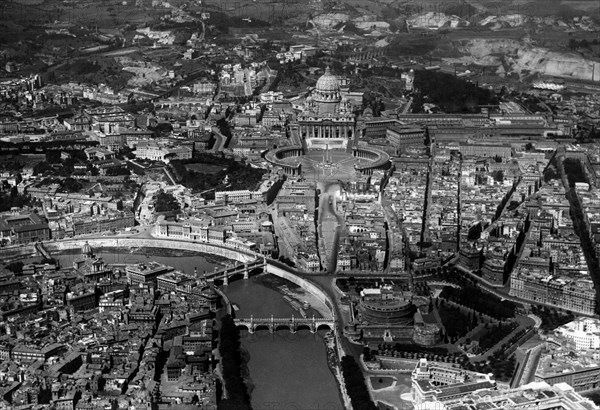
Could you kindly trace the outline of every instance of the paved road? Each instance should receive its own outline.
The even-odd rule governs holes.
[[[212,127],[212,131],[215,136],[216,140],[212,149],[211,148],[211,152],[220,152],[224,150],[226,142],[227,142],[227,137],[223,135],[217,127]]]

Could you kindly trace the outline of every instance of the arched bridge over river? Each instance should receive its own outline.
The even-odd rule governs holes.
[[[240,318],[234,320],[237,327],[247,329],[250,334],[254,333],[256,330],[267,329],[272,333],[278,330],[289,330],[292,334],[299,330],[306,329],[310,330],[311,333],[315,333],[319,330],[335,330],[335,322],[333,318],[296,318],[292,316],[291,318],[275,318],[272,316],[269,318],[256,318],[252,317],[248,318]]]

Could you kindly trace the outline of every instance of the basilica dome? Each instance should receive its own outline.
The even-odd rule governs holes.
[[[338,92],[340,87],[337,78],[331,74],[329,67],[327,67],[324,75],[319,78],[316,84],[316,91],[325,93]]]
[[[84,245],[82,247],[81,252],[83,256],[92,256],[93,254],[92,248],[91,247],[87,241],[86,241]]]

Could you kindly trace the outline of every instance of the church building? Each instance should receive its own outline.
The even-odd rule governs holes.
[[[340,90],[340,85],[338,79],[330,71],[328,66],[324,74],[319,78],[313,92],[306,98],[304,110],[298,116],[298,122],[301,135],[305,140],[309,149],[345,149],[355,136],[356,128],[356,116],[353,111],[352,102]]]

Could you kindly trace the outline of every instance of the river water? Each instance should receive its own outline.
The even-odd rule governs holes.
[[[323,340],[324,331],[312,334],[307,330],[301,330],[294,334],[286,330],[278,330],[272,334],[267,330],[260,330],[252,334],[242,330],[241,338],[242,346],[248,351],[250,358],[248,366],[254,388],[251,394],[253,410],[334,410],[343,409],[336,381],[327,364],[326,349]],[[289,295],[297,295],[296,301],[301,301],[305,299],[295,285],[283,279],[268,275],[260,275],[246,280],[233,281],[223,289],[237,309],[235,313],[237,317],[289,317],[293,316],[300,317],[300,313],[285,299],[280,287]],[[145,254],[134,254],[124,251],[95,249],[96,256],[104,258],[105,262],[121,264],[145,262],[153,260],[192,275],[195,267],[199,273],[211,270],[223,261],[208,255],[202,256],[154,256],[151,249],[141,250]],[[63,267],[71,266],[74,260],[81,256],[79,248],[53,255]],[[304,309],[308,317],[320,315],[315,309]]]
[[[343,409],[336,381],[327,365],[326,350],[323,340],[324,331],[313,335],[307,330],[301,330],[294,334],[286,330],[279,330],[271,334],[268,330],[260,330],[252,334],[242,330],[241,344],[249,353],[250,359],[248,366],[254,389],[252,393],[252,407],[257,410],[330,410]],[[237,307],[236,316],[240,318],[253,316],[258,317],[290,317],[298,314],[275,288],[285,282],[292,291],[295,286],[289,282],[269,276],[265,280],[264,276],[252,277],[248,280],[232,282],[226,289],[226,294]],[[307,311],[310,315],[318,313]]]
[[[193,275],[195,268],[200,275],[205,271],[211,271],[216,267],[222,267],[224,262],[228,259],[212,256],[192,256],[190,252],[186,252],[182,255],[174,256],[166,256],[158,255],[151,249],[139,250],[140,253],[131,253],[124,250],[120,251],[116,249],[107,250],[103,249],[93,249],[95,256],[101,258],[108,264],[134,264],[155,261],[172,267],[187,274]],[[81,257],[81,249],[71,249],[52,255],[60,264],[60,266],[64,268],[72,266],[73,261]]]

